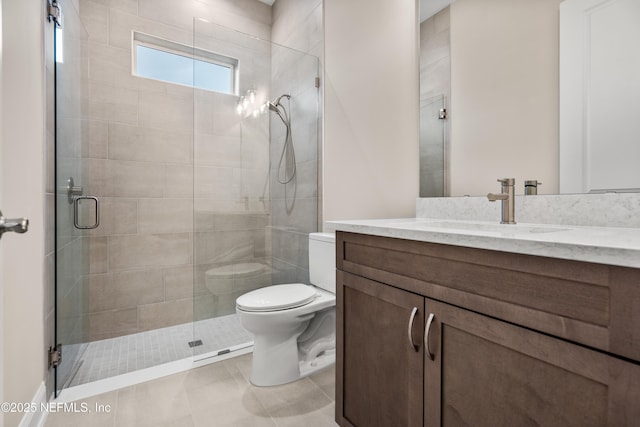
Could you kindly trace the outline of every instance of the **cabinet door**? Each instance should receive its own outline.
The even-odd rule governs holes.
[[[434,313],[435,317],[428,331],[428,348],[425,352],[425,426],[564,426],[637,426],[640,419],[640,366],[590,349],[446,304],[426,299],[426,314]]]
[[[423,367],[422,334],[424,330],[424,297],[338,270],[337,305],[337,377],[336,418],[339,424],[344,426],[371,427],[381,426],[386,427],[423,426]]]

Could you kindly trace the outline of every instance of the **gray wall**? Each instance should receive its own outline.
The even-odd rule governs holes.
[[[273,46],[272,93],[276,96],[283,93],[291,94],[291,113],[292,135],[298,171],[293,181],[285,186],[277,181],[277,169],[286,130],[276,115],[271,115],[272,223],[273,283],[301,282],[309,283],[308,262],[308,233],[319,230],[319,184],[321,134],[320,125],[320,92],[314,85],[314,77],[321,77],[321,65],[316,58],[321,58],[323,50],[322,0],[277,0],[273,7],[273,21],[272,42],[295,48],[297,52]]]

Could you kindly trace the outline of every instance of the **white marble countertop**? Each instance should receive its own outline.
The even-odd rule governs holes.
[[[574,226],[570,225],[526,224],[504,225],[497,222],[471,221],[463,221],[444,219],[414,218],[393,219],[332,221],[327,222],[328,226],[337,230],[372,235],[501,251],[630,267],[640,268],[640,228]]]

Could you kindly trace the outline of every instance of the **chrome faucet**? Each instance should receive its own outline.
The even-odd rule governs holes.
[[[515,201],[514,192],[515,178],[505,178],[496,180],[501,183],[501,193],[497,194],[490,193],[486,196],[491,203],[497,200],[502,200],[502,215],[501,224],[515,224]]]

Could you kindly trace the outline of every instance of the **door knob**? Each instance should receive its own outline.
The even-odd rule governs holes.
[[[28,231],[29,220],[25,218],[20,218],[10,219],[4,217],[0,210],[0,239],[2,234],[6,232],[14,232],[22,234]]]

